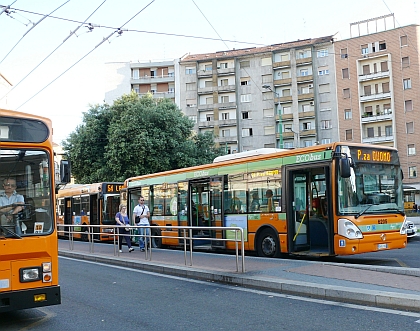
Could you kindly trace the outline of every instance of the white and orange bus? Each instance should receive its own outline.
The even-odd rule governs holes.
[[[52,136],[52,124],[50,120],[42,117],[8,110],[0,109],[0,255],[0,313],[20,309],[31,308],[59,304],[61,300],[60,287],[58,281],[58,250],[55,205],[55,190],[57,184],[67,182],[70,178],[69,161],[62,161],[60,168],[55,166]]]
[[[57,209],[59,229],[59,237],[68,237],[70,227],[62,226],[67,224],[78,225],[82,227],[73,227],[74,237],[85,241],[89,240],[89,232],[94,233],[93,240],[104,241],[110,241],[114,240],[114,229],[105,227],[93,227],[90,228],[85,225],[115,225],[115,216],[118,211],[120,200],[120,190],[123,186],[123,182],[103,182],[91,184],[79,184],[69,185],[59,190],[57,194]]]
[[[406,247],[407,241],[402,185],[403,176],[396,148],[358,144],[334,143],[290,150],[269,150],[263,149],[219,157],[211,164],[129,178],[124,182],[130,213],[140,195],[144,196],[151,211],[152,234],[160,236],[154,239],[154,247],[181,245],[181,231],[170,226],[194,226],[211,227],[205,231],[193,231],[193,236],[201,238],[197,243],[210,249],[234,249],[234,242],[211,240],[215,238],[229,238],[231,231],[211,230],[212,227],[238,226],[243,228],[245,236],[244,250],[256,252],[258,256],[275,257],[285,254],[316,256],[346,255],[402,248]]]

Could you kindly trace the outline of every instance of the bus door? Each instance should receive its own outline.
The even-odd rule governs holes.
[[[64,200],[64,224],[72,224],[72,198],[70,197],[65,197]],[[68,228],[70,227],[65,227],[64,230],[65,231],[64,236],[69,236],[69,234],[72,229]]]
[[[223,177],[212,177],[189,182],[189,196],[190,208],[188,208],[189,212],[189,226],[198,227],[207,227],[222,226],[223,214],[222,201]],[[223,231],[219,230],[198,229],[196,230],[192,230],[193,237],[204,238],[222,238]],[[204,239],[194,240],[194,247],[205,247],[209,248],[214,246],[222,248],[224,247],[224,242],[215,241]]]
[[[332,254],[333,222],[332,213],[331,199],[331,185],[329,177],[329,166],[319,166],[312,168],[288,169],[288,184],[289,190],[287,196],[287,207],[288,237],[290,253],[301,255],[314,255],[319,256]]]
[[[90,224],[95,225],[100,225],[101,223],[99,217],[98,209],[99,205],[98,196],[97,194],[92,194],[91,196],[90,194],[90,199],[89,208],[90,206],[89,212],[90,220]],[[93,237],[94,240],[101,240],[100,235],[101,229],[97,227],[95,227],[90,230],[95,233]]]

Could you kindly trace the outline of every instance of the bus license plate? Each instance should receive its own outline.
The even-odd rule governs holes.
[[[389,248],[387,247],[389,246],[385,243],[381,243],[383,244],[378,244],[378,250],[385,249]]]

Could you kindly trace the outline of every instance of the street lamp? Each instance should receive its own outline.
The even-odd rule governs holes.
[[[279,125],[278,129],[279,135],[279,146],[280,148],[284,148],[283,144],[283,140],[282,123],[282,116],[281,111],[277,105],[277,112],[279,116]],[[270,91],[279,97],[279,95],[277,92],[273,91],[270,85],[264,85],[261,87]]]

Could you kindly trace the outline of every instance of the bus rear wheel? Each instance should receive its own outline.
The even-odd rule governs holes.
[[[258,256],[263,257],[278,257],[279,255],[280,248],[279,246],[279,242],[278,238],[273,230],[269,229],[264,229],[260,234],[258,237],[257,242],[257,252]]]
[[[161,233],[160,229],[153,229],[153,227],[151,232],[152,236],[152,247],[155,248],[163,248],[164,246],[162,243]]]

